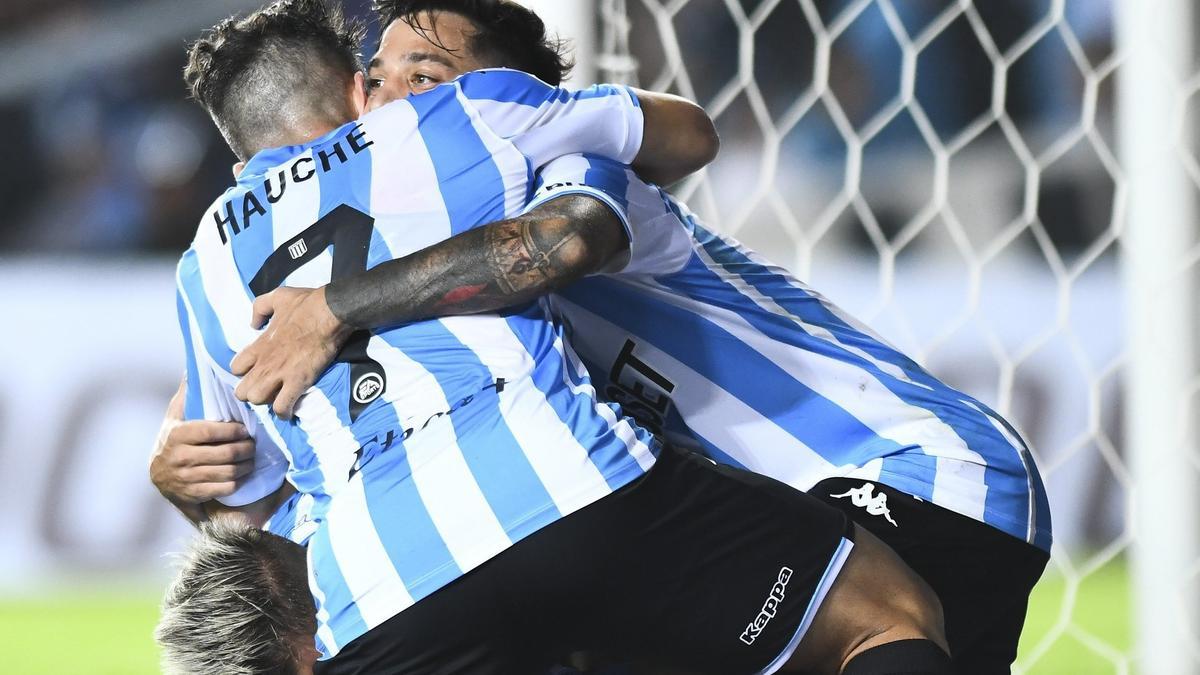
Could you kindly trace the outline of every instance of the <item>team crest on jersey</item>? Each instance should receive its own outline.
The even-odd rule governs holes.
[[[832,498],[850,498],[854,506],[865,509],[869,515],[881,516],[894,526],[898,527],[897,523],[893,518],[887,504],[887,495],[883,493],[877,495],[873,494],[874,490],[874,484],[866,483],[860,487],[848,490],[847,492],[839,495],[831,495]]]
[[[308,252],[308,249],[306,243],[302,238],[288,247],[289,256],[294,260],[299,259]]]
[[[355,402],[362,404],[367,404],[372,402],[378,398],[383,392],[384,387],[382,377],[377,373],[372,372],[362,375],[354,384],[352,390],[352,395]]]

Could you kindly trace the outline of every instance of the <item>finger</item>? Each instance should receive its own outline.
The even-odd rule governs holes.
[[[177,483],[202,482],[187,472],[191,469],[202,467],[230,465],[253,460],[256,454],[255,443],[251,438],[237,442],[214,445],[187,445],[177,447],[169,463],[159,465],[159,473],[164,475],[156,482]]]
[[[235,356],[230,365],[230,372],[236,376],[243,376],[251,371],[258,359],[259,342],[262,338],[261,336],[244,349]]]
[[[308,384],[297,381],[293,381],[284,383],[274,401],[273,408],[278,416],[283,419],[291,419],[298,400],[308,388]]]
[[[236,394],[238,398],[254,405],[271,404],[282,385],[281,381],[275,376],[265,376],[248,384],[244,379],[239,387],[240,393]]]
[[[180,492],[180,494],[196,502],[203,502],[228,497],[236,492],[239,486],[238,482],[234,481],[228,481],[226,482],[206,483],[189,485],[186,489]]]
[[[274,314],[275,300],[276,291],[273,291],[256,298],[252,305],[252,313],[251,326],[255,329],[259,329],[266,324],[269,318]]]
[[[229,443],[250,438],[244,425],[236,422],[218,422],[203,420],[185,421],[177,426],[169,433],[167,447],[183,445],[207,445]]]
[[[255,456],[255,442],[252,438],[239,441],[214,445],[182,446],[178,453],[181,458],[178,466],[185,467],[212,466],[233,464],[252,460]]]
[[[180,471],[178,477],[181,482],[190,485],[199,485],[213,483],[233,482],[253,472],[253,460],[248,460],[240,463],[201,466],[193,467]]]

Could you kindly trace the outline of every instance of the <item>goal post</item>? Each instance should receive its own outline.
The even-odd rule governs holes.
[[[1118,47],[1125,60],[1119,72],[1119,126],[1121,154],[1128,185],[1128,207],[1123,230],[1123,264],[1128,306],[1127,451],[1136,485],[1133,559],[1134,599],[1137,653],[1142,672],[1186,675],[1200,673],[1200,657],[1195,636],[1197,610],[1200,606],[1196,567],[1200,552],[1200,483],[1197,479],[1196,386],[1198,295],[1195,264],[1187,265],[1183,257],[1197,230],[1196,175],[1189,179],[1186,163],[1193,155],[1194,135],[1187,125],[1199,121],[1187,115],[1189,99],[1196,97],[1200,84],[1192,77],[1195,29],[1192,0],[1119,0],[1117,18]]]

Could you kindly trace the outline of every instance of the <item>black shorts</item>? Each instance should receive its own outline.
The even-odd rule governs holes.
[[[665,448],[649,475],[529,536],[466,575],[348,644],[336,657],[318,665],[318,674],[457,673],[512,675],[545,673],[558,657],[573,651],[593,650],[697,672],[730,675],[761,672],[786,661],[807,628],[851,548],[852,525],[843,513],[782,483],[750,473],[716,465],[698,455]]]
[[[993,527],[876,482],[836,477],[819,482],[809,493],[846,512],[849,517],[884,541],[932,587],[942,602],[946,632],[956,672],[978,675],[1008,674],[1014,660],[1027,609],[1028,598],[1050,558],[1048,553]],[[870,484],[871,496],[886,495],[887,514],[869,512],[865,506],[856,506],[848,493]]]

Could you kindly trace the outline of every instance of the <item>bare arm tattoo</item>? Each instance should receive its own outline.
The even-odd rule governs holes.
[[[608,207],[589,197],[574,195],[552,201],[523,216],[471,230],[405,257],[382,264],[366,272],[331,283],[325,292],[329,307],[342,322],[356,329],[377,328],[436,316],[473,314],[498,310],[525,303],[587,275],[602,271],[616,262],[628,249],[628,238],[618,218]]]

